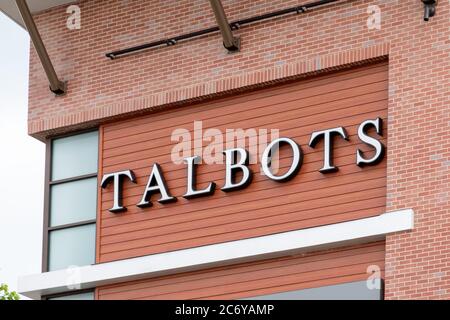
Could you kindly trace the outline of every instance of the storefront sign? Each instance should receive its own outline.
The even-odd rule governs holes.
[[[301,169],[304,156],[301,147],[293,140],[289,138],[278,138],[271,142],[264,151],[261,158],[261,168],[264,175],[269,179],[279,183],[286,182],[295,177]],[[249,166],[249,152],[242,148],[224,150],[225,164],[225,183],[221,188],[221,192],[232,192],[246,188],[251,183],[253,174]],[[360,166],[375,165],[384,159],[385,146],[377,139],[367,134],[369,128],[375,128],[377,135],[382,137],[382,119],[378,118],[374,120],[367,120],[360,124],[358,131],[358,137],[362,142],[375,150],[375,154],[369,159],[365,159],[361,150],[356,150],[356,165]],[[167,203],[177,201],[176,197],[172,195],[165,181],[161,165],[154,163],[140,202],[136,205],[141,208],[152,207],[151,197],[155,194],[159,194],[158,203]],[[334,140],[338,138],[348,140],[348,134],[344,126],[312,133],[309,146],[313,148],[322,140],[324,148],[323,165],[319,172],[325,174],[338,171],[338,167],[334,165],[333,158]],[[113,206],[109,211],[115,213],[126,211],[122,203],[122,189],[124,180],[127,179],[136,184],[136,178],[132,170],[125,170],[104,175],[101,184],[101,188],[107,188],[112,182],[114,190],[114,201]],[[210,196],[216,191],[216,184],[212,182],[205,188],[200,190],[196,188],[196,169],[201,159],[198,155],[183,159],[187,167],[186,192],[182,198],[189,199]],[[290,166],[286,173],[280,174],[274,173],[271,167],[272,162],[271,155],[275,153],[282,144],[288,146],[292,154]],[[239,180],[235,179],[239,176]]]

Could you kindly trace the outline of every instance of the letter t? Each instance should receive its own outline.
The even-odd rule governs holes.
[[[114,184],[114,201],[113,208],[109,209],[110,212],[115,213],[123,212],[127,210],[122,204],[122,191],[123,177],[127,177],[132,181],[130,182],[136,183],[136,179],[134,173],[130,170],[126,170],[128,171],[123,171],[104,175],[102,181],[101,186],[104,190],[112,180]]]
[[[324,165],[320,172],[325,173],[338,171],[338,168],[334,166],[333,161],[333,137],[339,135],[343,138],[348,141],[349,140],[348,135],[346,131],[342,126],[337,128],[331,129],[313,133],[309,145],[310,147],[314,148],[322,135],[324,138]]]

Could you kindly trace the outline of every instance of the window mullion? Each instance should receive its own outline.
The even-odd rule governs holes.
[[[54,231],[60,230],[77,227],[96,223],[96,219],[91,219],[93,220],[89,220],[73,223],[59,226],[49,227],[48,230],[49,232]]]

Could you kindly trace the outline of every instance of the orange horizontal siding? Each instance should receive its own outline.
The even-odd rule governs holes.
[[[137,118],[109,124],[103,126],[102,171],[107,173],[128,169],[133,170],[137,178],[137,185],[125,181],[122,201],[129,211],[121,214],[111,214],[108,210],[112,205],[112,187],[103,190],[100,200],[99,261],[104,262],[235,240],[368,217],[385,212],[386,178],[386,160],[374,167],[360,168],[356,166],[356,150],[361,148],[369,158],[374,150],[360,142],[357,136],[358,125],[365,120],[380,117],[387,122],[387,82],[388,68],[386,63],[379,63],[254,92]],[[244,190],[228,193],[221,192],[220,188],[224,182],[224,165],[219,164],[198,166],[198,189],[205,188],[210,181],[217,182],[218,188],[213,196],[190,200],[182,199],[186,186],[186,166],[172,163],[170,154],[175,143],[170,141],[172,131],[178,128],[193,130],[193,122],[203,120],[203,129],[216,128],[221,130],[237,128],[247,129],[252,128],[279,129],[281,136],[291,137],[301,145],[304,156],[304,162],[300,172],[293,180],[282,184],[269,180],[260,174],[259,164],[249,166],[255,175],[252,184]],[[334,158],[340,172],[323,175],[318,170],[322,167],[323,157],[322,143],[314,149],[307,146],[312,132],[332,128],[343,125],[348,132],[350,140],[335,139]],[[171,193],[178,198],[178,202],[170,204],[160,204],[155,201],[159,196],[153,196],[153,207],[142,209],[135,207],[141,198],[152,166],[156,162],[160,164]],[[286,169],[290,163],[290,154],[280,153],[280,167]],[[387,133],[385,124],[382,142],[387,145]]]
[[[383,277],[384,269],[385,246],[384,241],[301,255],[285,257],[204,270],[154,278],[97,288],[98,300],[128,299],[239,299],[289,291],[332,285],[348,282],[365,280],[370,276],[367,272],[368,267],[373,265],[379,267]]]

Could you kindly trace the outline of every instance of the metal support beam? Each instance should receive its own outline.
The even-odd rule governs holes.
[[[211,6],[213,11],[221,33],[222,34],[224,47],[230,52],[238,52],[240,49],[240,38],[234,37],[229,23],[226,14],[222,5],[221,0],[210,0]]]
[[[66,83],[59,80],[44,44],[34,21],[28,6],[26,0],[16,0],[16,4],[36,50],[43,66],[50,83],[50,89],[54,94],[58,95],[62,95],[66,93]]]

